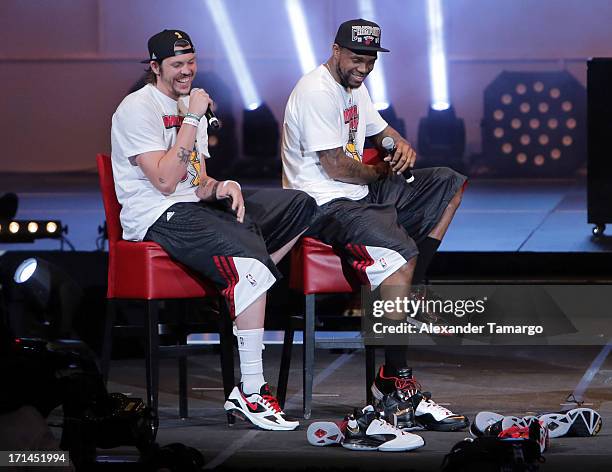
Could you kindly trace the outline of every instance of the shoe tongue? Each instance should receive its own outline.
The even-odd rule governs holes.
[[[366,414],[370,412],[374,412],[375,410],[373,406],[371,405],[367,405],[362,409],[362,413]]]

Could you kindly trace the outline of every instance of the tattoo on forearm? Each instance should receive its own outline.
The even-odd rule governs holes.
[[[342,148],[335,148],[337,149],[318,151],[319,158],[324,169],[330,177],[336,180],[349,183],[366,184],[376,180],[380,177],[373,166],[363,164],[346,156]]]
[[[201,200],[206,201],[214,201],[217,199],[216,194],[219,182],[214,179],[210,177],[205,177],[200,183],[199,187],[197,190],[197,195]]]
[[[159,180],[159,183],[164,184],[166,183],[166,180],[160,177],[158,180]]]
[[[183,147],[181,147],[177,154],[178,157],[181,163],[186,164],[190,161],[191,151]]]

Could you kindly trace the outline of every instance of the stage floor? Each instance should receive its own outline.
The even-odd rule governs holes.
[[[592,225],[587,224],[586,197],[586,183],[583,179],[577,180],[496,180],[476,179],[471,181],[464,196],[462,204],[440,248],[440,252],[595,252],[612,250],[612,242],[606,238],[596,241],[591,238]],[[68,238],[79,251],[95,250],[99,227],[105,219],[96,175],[88,174],[64,175],[19,175],[1,174],[0,179],[0,188],[18,193],[20,200],[18,218],[58,218],[69,227]],[[41,240],[32,244],[14,245],[0,244],[0,250],[59,250],[59,242],[51,240]],[[270,186],[278,185],[271,181]]]
[[[311,422],[321,420],[338,420],[357,407],[365,406],[364,351],[331,352],[317,349],[312,419],[302,421],[299,429],[292,432],[271,432],[259,430],[238,420],[232,428],[227,426],[222,408],[223,397],[218,356],[212,353],[189,358],[189,402],[191,417],[185,420],[177,419],[177,371],[172,360],[163,360],[161,371],[160,402],[161,425],[158,436],[159,444],[182,442],[203,452],[209,467],[257,469],[293,469],[326,468],[419,471],[438,470],[443,458],[455,443],[470,435],[466,432],[419,432],[427,443],[422,449],[403,453],[357,452],[338,447],[313,447],[306,441],[306,429]],[[437,402],[456,412],[465,413],[471,420],[478,411],[486,410],[519,415],[560,410],[566,398],[577,386],[602,347],[509,346],[501,347],[411,348],[409,356],[416,376]],[[603,428],[598,436],[590,438],[560,438],[553,440],[541,471],[609,470],[612,453],[612,355],[595,374],[586,392],[586,405],[599,411],[603,417]],[[142,359],[113,361],[108,389],[144,398],[144,370]],[[286,410],[288,414],[299,417],[301,413],[301,347],[295,347]],[[265,377],[275,386],[281,346],[268,345],[264,353]],[[102,455],[110,457],[134,454],[129,448],[98,452]]]

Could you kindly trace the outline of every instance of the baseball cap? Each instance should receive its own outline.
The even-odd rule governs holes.
[[[188,34],[179,30],[167,30],[167,29],[152,36],[148,41],[149,58],[140,62],[147,63],[153,60],[161,63],[165,58],[184,54],[195,53],[195,49],[191,40]],[[175,47],[179,41],[186,42],[178,45],[182,46],[190,46],[189,48],[175,51]]]
[[[353,19],[345,22],[341,24],[336,35],[334,42],[339,45],[360,54],[374,54],[378,52],[388,52],[390,50],[380,47],[381,30],[378,24],[364,19]]]

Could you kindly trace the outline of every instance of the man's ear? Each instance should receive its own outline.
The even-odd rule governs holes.
[[[338,59],[340,55],[341,49],[339,45],[338,44],[334,43],[332,47],[332,54],[334,58]]]
[[[160,75],[160,64],[156,61],[150,61],[150,67],[154,74],[159,75]]]

